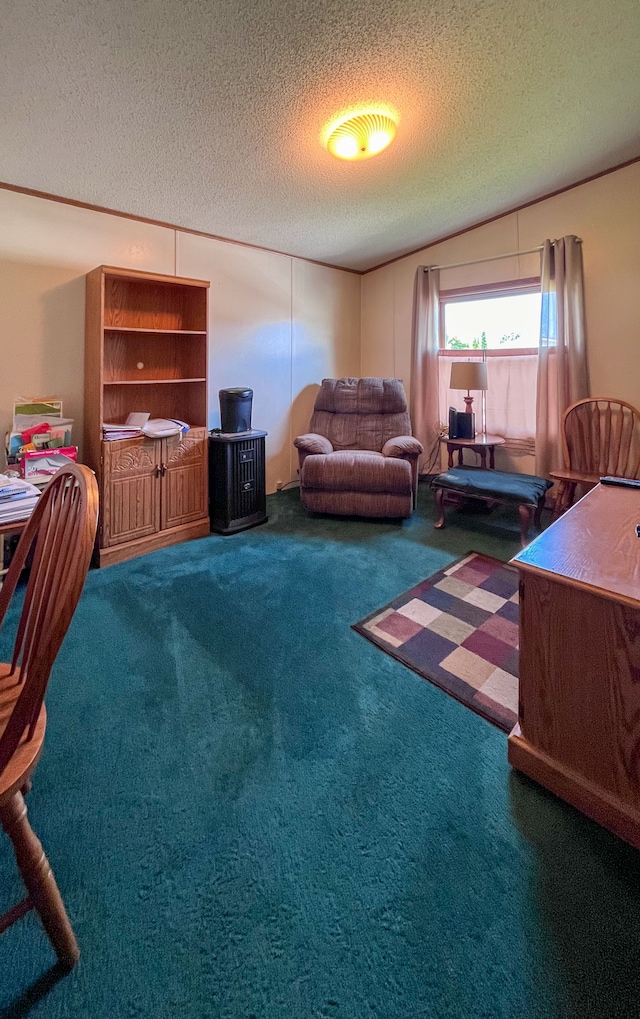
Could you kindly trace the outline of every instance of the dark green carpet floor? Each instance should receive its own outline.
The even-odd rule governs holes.
[[[50,947],[32,914],[0,938],[0,1016],[85,1019],[374,1019],[634,1016],[640,1014],[640,855],[530,782],[509,771],[505,735],[354,633],[349,625],[472,548],[507,560],[518,548],[516,523],[508,515],[453,516],[447,531],[433,531],[433,502],[425,489],[413,520],[401,524],[306,517],[294,490],[269,498],[270,523],[232,537],[213,536],[91,574],[49,687],[49,736],[29,800],[31,817],[52,861],[81,945],[83,956],[75,972],[58,980]],[[0,843],[0,909],[22,893],[7,841]]]

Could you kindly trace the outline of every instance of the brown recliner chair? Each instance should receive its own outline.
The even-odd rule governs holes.
[[[409,517],[415,505],[418,473],[418,459],[423,451],[423,445],[411,435],[411,426],[403,384],[397,379],[363,378],[323,379],[316,400],[309,433],[297,437],[293,442],[298,449],[301,500],[306,509],[317,512],[374,517]]]

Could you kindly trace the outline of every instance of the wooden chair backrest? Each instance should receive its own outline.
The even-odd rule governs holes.
[[[0,741],[0,775],[4,770],[28,729],[27,739],[31,739],[41,709],[52,666],[72,618],[82,590],[93,551],[98,516],[98,490],[94,474],[86,466],[71,464],[59,470],[44,490],[23,531],[0,592],[0,626],[3,621],[28,555],[33,549],[33,558],[16,635],[11,666],[12,674],[19,669],[17,681],[23,685]]]
[[[586,398],[572,404],[565,410],[562,421],[562,441],[565,466],[572,471],[590,475],[636,478],[640,476],[640,411],[625,401],[606,398]]]

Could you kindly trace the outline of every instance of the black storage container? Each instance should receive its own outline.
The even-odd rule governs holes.
[[[252,405],[253,390],[247,388],[220,389],[219,394],[221,421],[221,429],[222,433],[232,434],[246,432],[251,430]]]
[[[231,534],[267,521],[265,477],[265,431],[253,430],[245,433],[228,434],[211,432],[209,439],[209,509],[211,530],[224,534]]]

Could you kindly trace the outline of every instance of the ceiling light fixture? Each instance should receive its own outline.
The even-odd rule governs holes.
[[[394,139],[396,132],[396,122],[388,113],[376,110],[347,115],[331,126],[327,140],[327,148],[336,157],[348,160],[366,159],[384,150]]]

